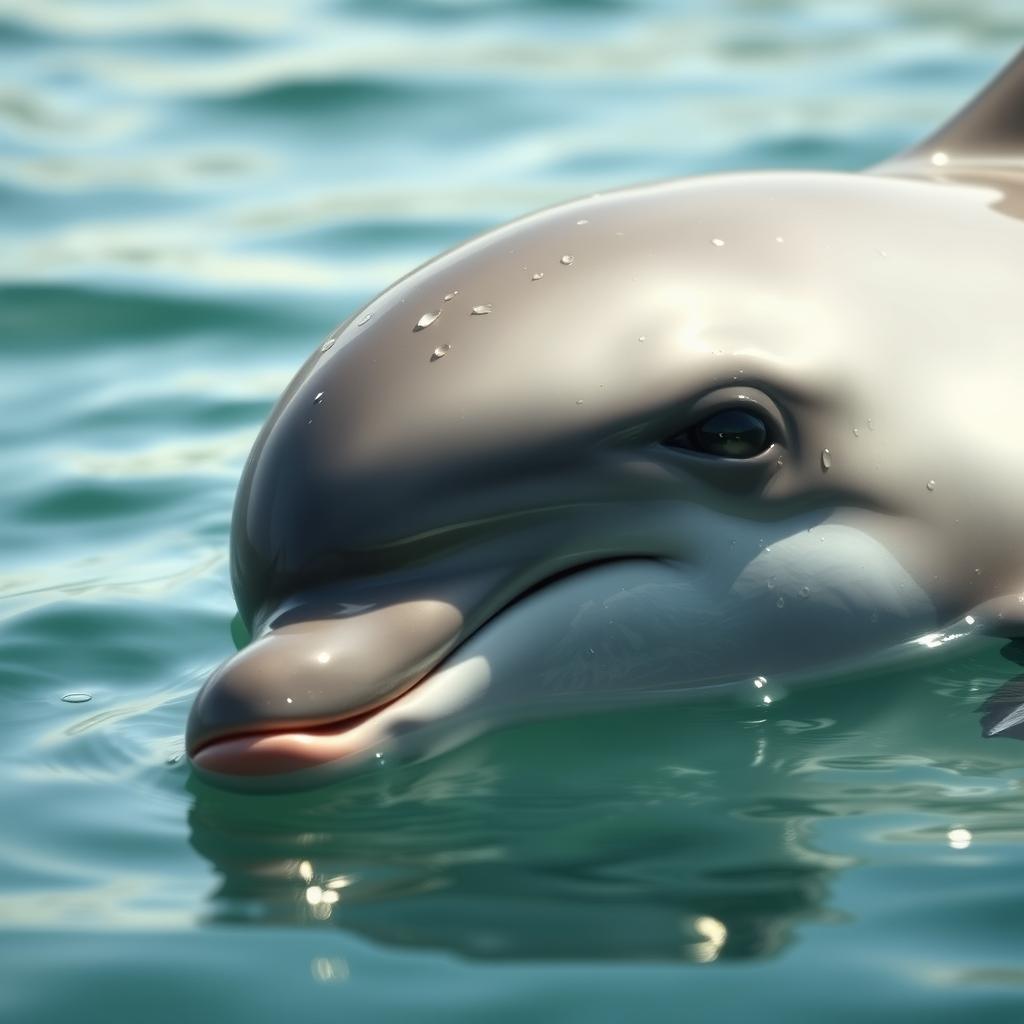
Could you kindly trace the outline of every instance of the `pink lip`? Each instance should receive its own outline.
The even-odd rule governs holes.
[[[368,729],[364,727],[383,710],[392,706],[409,691],[405,691],[392,700],[368,711],[334,722],[300,729],[243,733],[212,741],[190,755],[191,762],[202,771],[233,776],[256,776],[286,774],[315,767],[353,755],[366,747]]]

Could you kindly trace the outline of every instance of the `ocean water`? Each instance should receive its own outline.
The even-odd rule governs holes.
[[[187,708],[206,673],[233,650],[227,553],[230,506],[243,458],[278,391],[325,333],[397,276],[456,241],[540,205],[630,182],[727,169],[777,166],[858,169],[923,136],[980,86],[1024,36],[1024,7],[1009,0],[884,0],[828,4],[787,0],[444,0],[248,2],[0,0],[0,675],[0,1019],[11,1022],[356,1021],[1019,1021],[1024,1013],[1024,744],[982,737],[980,709],[1019,675],[1020,654],[997,641],[947,645],[915,668],[793,693],[760,713],[727,699],[515,725],[423,764],[398,764],[309,793],[258,797],[216,791],[192,778],[182,755]]]

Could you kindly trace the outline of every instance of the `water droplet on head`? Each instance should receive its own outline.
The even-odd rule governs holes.
[[[777,458],[776,463],[776,465],[781,467],[782,466],[784,461],[782,456],[781,455]]]
[[[780,595],[775,603],[778,608],[783,608],[785,604],[784,597]]]
[[[853,427],[852,430],[853,436],[858,437],[860,436],[860,431],[858,427]]]
[[[323,403],[324,396],[324,392],[318,392],[313,399],[314,403],[319,405]]]
[[[429,327],[438,319],[441,314],[441,310],[435,310],[424,314],[418,320],[413,329],[415,331],[423,330]]]
[[[829,448],[822,449],[821,458],[821,465],[823,472],[827,472],[832,467],[832,456]]]
[[[807,586],[802,586],[798,591],[800,598],[808,598],[810,595],[810,588]]]
[[[445,302],[449,302],[458,294],[457,290],[445,294],[443,301]]]
[[[430,361],[436,361],[442,358],[451,351],[452,346],[449,344],[443,344],[436,347],[431,354]]]
[[[335,345],[336,338],[332,336],[327,339],[322,345],[320,350],[322,353],[327,351]]]
[[[577,399],[575,405],[580,406],[584,404],[584,400],[582,399]]]
[[[926,489],[929,491],[933,491],[936,485],[935,480],[931,479],[926,484]]]
[[[873,422],[871,418],[868,418],[866,422],[869,430],[874,430]]]
[[[481,305],[476,305],[471,308],[471,315],[487,315],[493,311],[493,304],[479,304]]]
[[[589,223],[589,219],[580,219],[576,222],[578,226],[585,225]]]
[[[560,263],[563,265],[568,266],[574,263],[575,257],[571,255],[565,254],[560,259]]]
[[[711,243],[716,247],[723,247],[725,244],[724,240],[716,237],[711,239]]]
[[[373,316],[373,312],[365,312],[360,318],[356,320],[355,325],[358,326],[363,326],[371,320]]]
[[[784,242],[784,238],[781,236],[776,236],[775,239],[776,243],[782,244]]]
[[[949,158],[948,154],[942,151],[935,151],[931,156],[931,163],[935,166],[946,166],[949,162]]]
[[[83,703],[91,701],[93,695],[83,692],[72,692],[63,695],[61,699],[63,702],[75,704],[76,703]]]
[[[542,279],[544,275],[543,272],[539,272],[532,274],[531,279],[532,281],[536,281]]]
[[[768,589],[774,589],[775,585],[775,577],[773,576],[768,579],[766,584]]]
[[[766,678],[762,676],[757,676],[753,681],[754,686],[759,689],[764,687],[767,682]]]
[[[642,335],[638,337],[638,342],[642,343],[646,341],[646,335]]]

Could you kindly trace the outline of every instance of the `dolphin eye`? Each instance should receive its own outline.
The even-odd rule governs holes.
[[[668,446],[690,450],[729,459],[749,459],[765,451],[772,443],[768,425],[761,417],[745,409],[732,408],[717,412],[665,442]]]

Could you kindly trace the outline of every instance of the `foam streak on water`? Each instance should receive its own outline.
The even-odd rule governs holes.
[[[208,671],[231,651],[227,539],[235,483],[253,436],[293,371],[349,319],[372,331],[373,295],[424,259],[470,235],[538,206],[640,180],[759,166],[860,168],[921,137],[1003,62],[1024,30],[1024,13],[1011,3],[874,0],[859,4],[545,0],[468,4],[447,0],[153,3],[0,2],[0,480],[0,672],[0,816],[0,1016],[13,1021],[312,1020],[562,1021],[679,1020],[1020,1020],[1023,747],[1010,738],[983,740],[976,711],[1018,668],[989,646],[919,674],[786,695],[769,679],[752,700],[650,709],[527,725],[482,738],[425,766],[402,766],[382,752],[372,775],[311,794],[260,798],[213,793],[190,779],[181,737],[190,700]],[[409,331],[445,317],[418,345],[424,374],[459,373],[469,354],[440,343],[447,318],[491,313],[487,295],[455,280],[408,314]],[[524,273],[533,303],[577,278],[597,217]],[[499,307],[478,329],[510,331],[515,310]],[[991,722],[1019,722],[1020,704],[1010,693]],[[659,338],[657,324],[639,324],[623,338]],[[716,262],[734,250],[728,238],[707,253]]]

